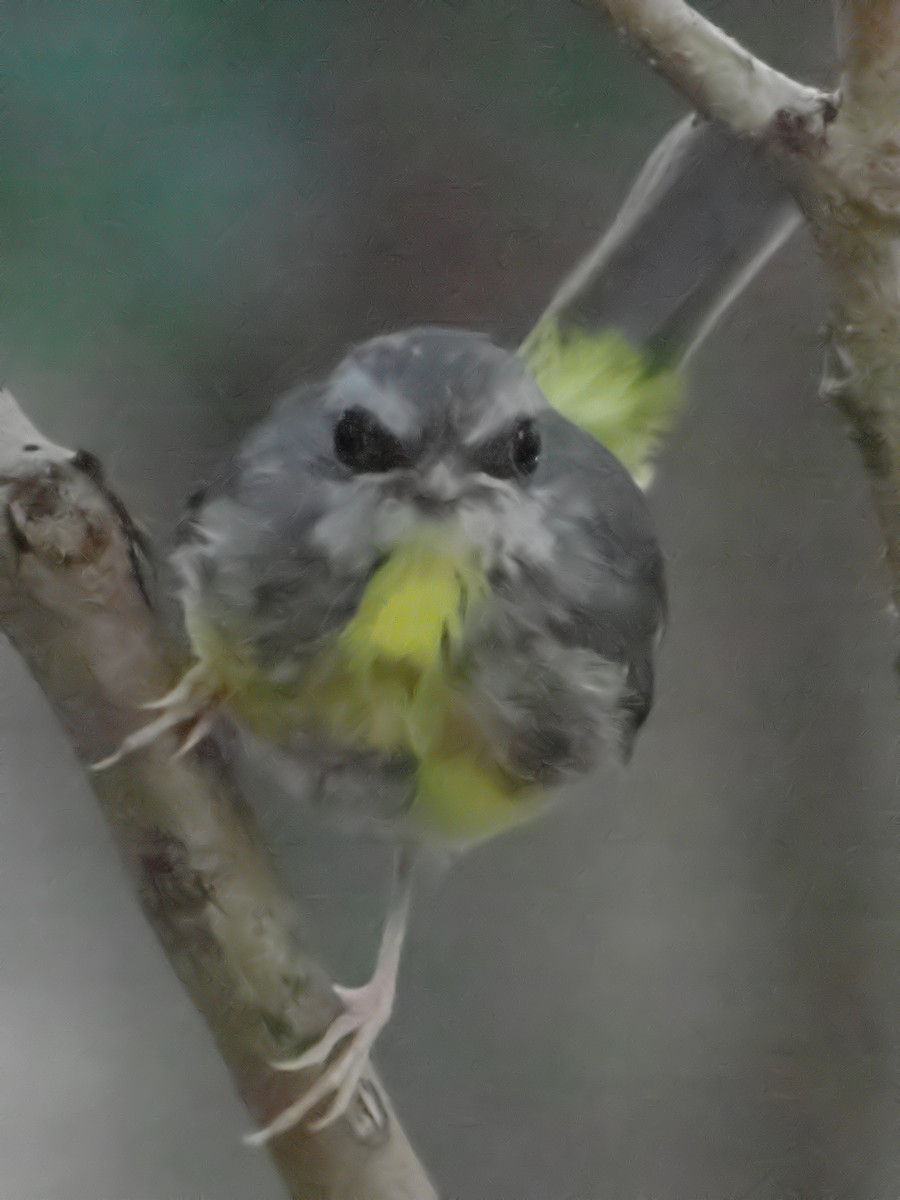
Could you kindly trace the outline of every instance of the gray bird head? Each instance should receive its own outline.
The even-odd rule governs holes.
[[[496,568],[518,552],[539,556],[545,538],[534,483],[542,452],[541,417],[548,412],[548,403],[522,361],[478,335],[453,329],[424,328],[370,340],[350,353],[314,394],[288,403],[248,446],[240,461],[245,483],[268,493],[270,511],[296,510],[296,504],[318,500],[319,515],[309,511],[308,533],[321,552],[340,565],[355,570],[425,526],[440,523],[443,532],[481,554],[487,568]],[[293,486],[296,494],[274,504],[274,491]],[[305,480],[305,497],[296,484]]]
[[[456,329],[424,328],[371,339],[346,357],[333,374],[325,398],[325,408],[338,417],[356,408],[390,433],[410,457],[410,465],[421,468],[448,456],[456,456],[463,470],[492,465],[483,458],[488,449],[496,453],[498,437],[505,433],[509,446],[518,427],[533,420],[548,407],[546,401],[521,359],[497,347],[481,335]],[[504,464],[508,476],[514,475],[514,460]]]

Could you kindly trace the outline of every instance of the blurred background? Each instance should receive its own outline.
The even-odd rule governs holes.
[[[659,702],[623,784],[470,855],[419,903],[396,1016],[376,1056],[412,1137],[445,1196],[460,1200],[885,1200],[896,1195],[900,992],[897,751],[886,584],[861,468],[833,413],[816,398],[823,286],[810,244],[799,235],[748,291],[693,363],[692,404],[667,446],[652,497],[671,572],[672,620],[660,670]],[[485,329],[509,344],[525,332],[562,276],[599,234],[650,148],[682,110],[664,86],[627,54],[589,5],[560,0],[85,0],[0,0],[0,349],[6,381],[50,437],[97,452],[132,509],[164,548],[183,496],[296,377],[328,367],[349,343],[390,327],[435,320]],[[209,1039],[143,923],[88,790],[42,700],[8,647],[0,647],[0,1145],[3,1200],[267,1200],[283,1194],[264,1156],[239,1145],[247,1122]],[[381,853],[281,817],[271,824],[288,877],[339,979],[365,979],[381,921],[387,868]],[[712,0],[699,6],[784,69],[824,83],[832,63],[830,6],[819,0]]]

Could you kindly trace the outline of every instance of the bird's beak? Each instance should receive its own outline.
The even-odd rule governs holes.
[[[462,493],[461,480],[446,463],[440,462],[429,467],[415,478],[412,489],[412,498],[417,508],[425,517],[446,517],[452,513]]]

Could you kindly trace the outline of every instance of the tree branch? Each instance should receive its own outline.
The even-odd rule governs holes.
[[[886,557],[891,574],[895,613],[900,609],[900,137],[897,132],[900,109],[900,0],[836,0],[839,54],[842,60],[840,117],[829,134],[828,151],[817,171],[806,183],[805,206],[832,285],[832,309],[823,393],[837,403],[864,458],[885,543]]]
[[[895,610],[900,609],[900,137],[897,132],[900,107],[900,0],[836,0],[844,61],[841,93],[835,100],[796,83],[748,55],[739,46],[681,0],[604,0],[606,9],[623,32],[687,99],[734,130],[758,138],[760,149],[790,168],[782,173],[808,220],[831,281],[831,310],[823,392],[843,413],[863,457],[885,543]]]
[[[900,0],[836,0],[845,115],[857,112],[862,116],[888,119],[895,129],[897,124],[897,100],[900,95]]]
[[[760,138],[768,132],[779,112],[788,112],[807,123],[821,123],[824,97],[820,91],[798,83],[754,56],[682,0],[602,0],[613,22],[633,46],[701,113],[724,124],[736,134]]]
[[[269,1069],[271,1059],[291,1055],[323,1030],[338,1008],[329,980],[300,937],[296,911],[283,891],[222,753],[210,744],[179,761],[172,761],[173,741],[167,738],[91,780],[147,916],[174,967],[212,1031],[247,1106],[257,1119],[267,1122],[296,1097],[298,1079]],[[8,392],[0,392],[0,624],[46,693],[83,764],[98,760],[147,718],[140,705],[159,697],[172,684],[174,659],[140,584],[132,530],[123,507],[105,486],[96,460],[49,443],[29,422]],[[270,1151],[292,1198],[303,1200],[435,1200],[435,1194],[395,1118],[380,1084],[373,1078],[366,1082],[348,1120],[315,1135],[298,1128],[272,1142]]]

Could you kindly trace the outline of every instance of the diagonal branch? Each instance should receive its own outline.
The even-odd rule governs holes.
[[[296,1097],[297,1079],[274,1071],[266,1064],[294,1053],[324,1029],[338,1006],[326,974],[302,941],[296,911],[284,893],[222,754],[208,747],[172,762],[173,741],[165,739],[92,779],[101,807],[132,877],[145,912],[175,969],[212,1031],[247,1106],[256,1118],[267,1122]],[[98,760],[147,718],[139,706],[160,696],[172,684],[172,656],[139,582],[131,528],[123,508],[104,484],[97,461],[49,443],[29,422],[9,393],[0,390],[0,624],[44,690],[83,764]],[[436,1200],[434,1192],[396,1120],[379,1083],[371,1077],[355,1103],[351,1118],[317,1135],[298,1128],[272,1142],[270,1151],[292,1198],[302,1200]]]
[[[682,0],[602,0],[611,20],[630,43],[701,113],[724,124],[737,134],[758,138],[765,135],[779,112],[786,111],[808,122],[823,112],[823,94],[794,80],[761,61]]]

